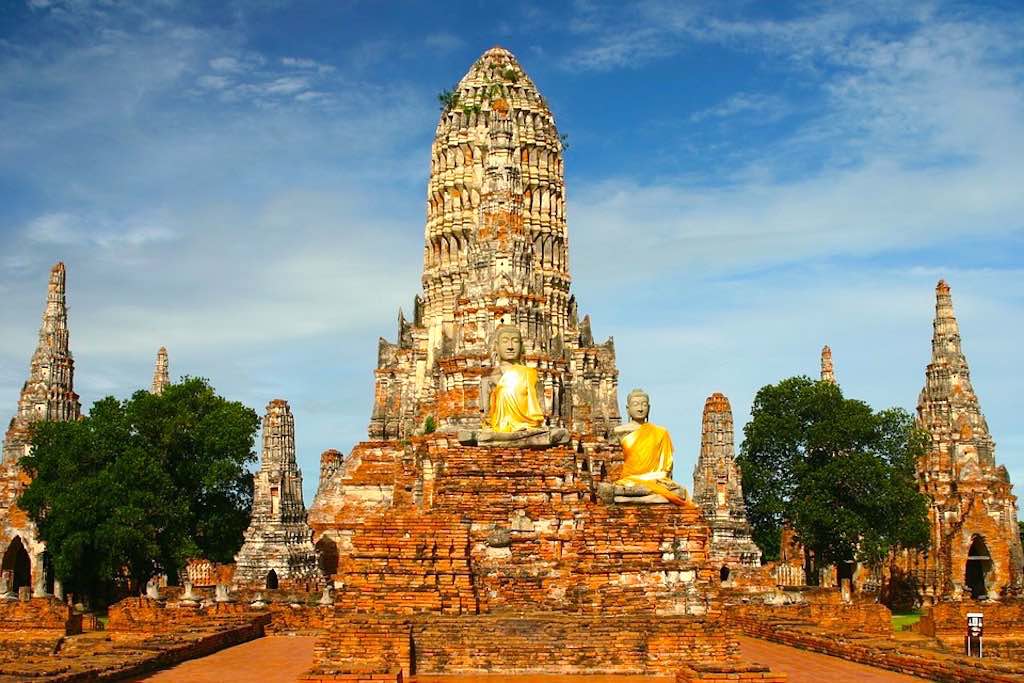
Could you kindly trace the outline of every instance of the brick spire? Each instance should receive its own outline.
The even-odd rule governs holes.
[[[165,387],[170,384],[168,353],[165,347],[162,347],[158,350],[154,374],[151,387],[151,393],[158,395],[162,393]]]
[[[761,552],[752,541],[750,525],[747,520],[743,497],[740,471],[735,461],[734,428],[731,406],[726,396],[716,392],[707,398],[703,412],[701,446],[694,472],[694,501],[701,509],[713,532],[711,556],[728,564],[758,565]]]
[[[822,349],[821,354],[821,380],[832,384],[836,384],[836,376],[835,378],[831,348],[826,344]]]
[[[243,546],[236,557],[235,584],[269,588],[267,577],[273,570],[275,581],[281,581],[281,587],[298,582],[319,582],[316,557],[302,494],[302,475],[296,463],[294,419],[287,401],[276,399],[268,403],[263,423],[263,447],[260,468],[254,477],[254,492],[251,522],[245,534]]]
[[[970,380],[970,372],[966,358],[962,351],[959,329],[954,313],[950,287],[943,279],[936,285],[936,301],[933,331],[931,362],[926,369],[926,381],[919,398],[917,410],[919,422],[931,434],[935,453],[953,454],[955,442],[974,447],[964,452],[975,453],[980,465],[994,467],[994,443]],[[935,461],[934,465],[947,470],[954,464],[948,460],[942,464]]]
[[[3,463],[15,462],[29,452],[31,439],[30,426],[40,420],[65,421],[79,419],[81,412],[79,398],[73,388],[74,362],[69,347],[66,300],[66,275],[64,263],[58,262],[51,270],[45,307],[36,350],[31,359],[29,377],[22,389],[16,414],[12,419],[5,437],[3,452]]]

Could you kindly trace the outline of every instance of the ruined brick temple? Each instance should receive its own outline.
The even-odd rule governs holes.
[[[380,340],[373,410],[369,430],[370,439],[402,438],[415,433],[430,418],[439,428],[479,426],[478,388],[481,375],[490,369],[491,337],[496,325],[509,322],[522,328],[528,359],[542,377],[544,398],[554,424],[584,433],[603,434],[619,422],[614,343],[597,344],[593,340],[589,317],[579,318],[577,303],[570,290],[562,146],[552,114],[534,84],[509,52],[498,48],[485,53],[458,84],[437,127],[431,152],[421,296],[415,298],[411,321],[400,312],[396,344]]]
[[[36,349],[31,359],[28,378],[21,391],[16,412],[10,423],[4,439],[2,462],[0,466],[0,571],[7,575],[9,588],[13,590],[30,585],[37,594],[52,588],[52,577],[46,567],[45,545],[36,539],[34,526],[23,511],[17,508],[16,500],[29,481],[18,465],[19,460],[31,450],[31,425],[42,420],[61,421],[78,420],[81,415],[80,399],[74,390],[74,361],[70,350],[66,300],[66,273],[64,264],[59,262],[51,269],[45,306]]]
[[[315,588],[322,582],[318,573],[316,553],[312,542],[302,495],[302,475],[296,463],[294,419],[287,401],[277,399],[268,404],[263,422],[263,446],[260,467],[254,476],[254,491],[251,521],[245,533],[243,545],[235,559],[234,581],[236,585],[273,589],[298,587]]]
[[[397,344],[381,340],[369,436],[345,457],[333,449],[322,454],[320,486],[308,516],[323,570],[334,587],[335,616],[318,648],[317,675],[365,669],[431,673],[528,672],[577,673],[676,673],[685,661],[734,661],[739,654],[734,634],[723,621],[717,598],[721,562],[754,563],[759,556],[742,521],[742,502],[731,452],[731,419],[717,421],[708,441],[709,477],[724,477],[728,511],[718,525],[723,543],[717,552],[701,508],[685,499],[680,506],[657,494],[631,498],[599,496],[599,490],[612,491],[623,465],[623,450],[611,433],[620,423],[613,344],[594,344],[588,317],[580,319],[570,290],[562,147],[552,115],[533,83],[508,51],[497,47],[484,53],[457,86],[437,126],[429,178],[422,296],[417,296],[411,321],[400,314]],[[462,435],[483,425],[482,385],[498,366],[493,337],[513,325],[522,334],[522,362],[536,370],[546,429],[567,428],[571,439],[537,447],[467,442]]]
[[[926,380],[917,404],[918,423],[931,435],[931,449],[918,461],[917,474],[920,490],[930,498],[931,547],[927,553],[901,554],[898,564],[916,578],[926,601],[942,597],[994,597],[1019,594],[1022,587],[1022,565],[1024,561],[1018,530],[1016,501],[1006,468],[996,463],[994,442],[971,382],[948,283],[941,280],[937,284],[931,360],[925,371]]]

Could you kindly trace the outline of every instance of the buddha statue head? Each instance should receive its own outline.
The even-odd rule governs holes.
[[[632,421],[642,424],[647,421],[650,409],[650,401],[649,396],[643,389],[635,388],[627,394],[626,404],[627,412]]]
[[[520,363],[523,355],[523,346],[522,333],[516,325],[504,324],[497,327],[494,334],[495,346],[499,360],[504,363]]]

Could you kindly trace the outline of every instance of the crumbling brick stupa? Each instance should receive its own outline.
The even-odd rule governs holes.
[[[369,430],[370,439],[404,438],[418,431],[431,418],[439,428],[479,426],[478,389],[480,377],[489,370],[491,337],[498,324],[513,324],[522,328],[528,359],[541,375],[545,400],[554,424],[582,433],[605,434],[619,422],[614,342],[599,344],[594,343],[589,316],[580,320],[576,300],[570,293],[562,143],[545,100],[510,52],[496,47],[483,55],[456,86],[435,132],[428,185],[422,294],[415,299],[411,321],[400,312],[397,343],[380,340],[373,409]]]
[[[36,538],[35,528],[25,513],[17,507],[16,500],[30,481],[17,462],[31,450],[31,425],[43,420],[67,421],[80,419],[81,409],[78,395],[74,390],[74,361],[70,350],[66,300],[66,272],[64,264],[59,261],[51,270],[37,347],[30,362],[29,376],[22,388],[16,413],[10,422],[3,444],[3,458],[0,464],[0,571],[7,573],[9,589],[31,585],[36,592],[45,591],[51,579],[45,567],[45,545]]]
[[[741,473],[735,461],[734,430],[731,406],[726,396],[715,392],[706,400],[702,421],[701,448],[694,471],[694,501],[702,510],[712,532],[710,555],[711,560],[720,566],[720,579],[725,582],[738,567],[759,567],[761,563],[761,552],[752,539],[752,529],[747,518],[742,489]]]
[[[254,476],[254,491],[251,521],[245,533],[243,546],[235,557],[234,584],[240,587],[279,589],[301,587],[308,589],[317,587],[323,581],[318,571],[316,554],[302,496],[302,476],[296,462],[294,418],[287,401],[276,399],[268,404],[263,422],[263,446],[260,467]]]
[[[508,50],[494,48],[483,54],[451,95],[436,132],[429,178],[423,288],[410,321],[400,315],[398,343],[381,342],[369,436],[345,457],[332,449],[321,456],[321,479],[309,517],[322,567],[334,588],[335,617],[319,644],[314,677],[368,670],[430,673],[676,673],[685,662],[716,659],[726,666],[739,655],[735,634],[721,618],[718,565],[709,561],[711,534],[698,505],[641,490],[619,497],[624,454],[613,430],[620,425],[613,343],[594,344],[588,318],[580,319],[569,289],[562,150],[554,120],[539,92]],[[497,432],[494,387],[542,412],[543,424],[531,423],[532,440]],[[540,407],[532,404],[534,376]],[[502,384],[513,375],[526,383]]]
[[[954,314],[950,286],[941,279],[937,285],[931,360],[926,369],[926,380],[917,404],[917,423],[931,435],[931,447],[916,465],[919,489],[930,498],[931,546],[927,553],[902,553],[896,563],[915,578],[926,602],[942,598],[995,597],[1021,594],[1024,559],[1018,529],[1017,505],[1006,468],[996,463],[995,445],[971,382],[968,364],[962,349],[958,323]]]

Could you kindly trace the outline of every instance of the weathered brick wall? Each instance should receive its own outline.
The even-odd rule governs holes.
[[[734,661],[739,655],[737,640],[721,620],[696,617],[659,615],[652,613],[625,616],[561,615],[540,612],[484,615],[355,616],[339,609],[317,645],[314,677],[332,673],[385,672],[400,668],[407,674],[561,673],[568,674],[675,674],[683,661]]]
[[[16,600],[0,600],[0,631],[24,631],[29,630],[52,631],[64,634],[73,634],[81,631],[81,617],[73,614],[70,606],[51,598],[34,598],[28,601]]]
[[[695,505],[607,505],[595,499],[594,486],[605,479],[609,462],[615,462],[617,451],[593,449],[585,454],[566,447],[542,449],[460,447],[439,434],[413,440],[411,445],[371,443],[358,445],[331,485],[322,487],[309,517],[319,547],[337,555],[337,566],[328,569],[337,588],[336,604],[360,612],[410,613],[414,612],[471,613],[508,608],[571,611],[627,612],[639,609],[699,613],[713,609],[718,567],[707,564],[708,529]]]
[[[856,662],[920,677],[926,680],[947,683],[1021,683],[1024,679],[1024,664],[1000,659],[977,659],[957,655],[947,650],[941,651],[900,643],[889,638],[867,638],[852,634],[816,632],[763,624],[760,629],[747,632],[751,635],[798,648],[825,654]]]
[[[135,597],[122,600],[108,608],[107,632],[159,633],[172,632],[193,627],[207,625],[217,621],[242,622],[253,622],[265,625],[270,622],[271,616],[268,612],[252,609],[248,604],[239,602],[215,603],[205,607],[185,606],[178,603],[158,601],[142,597]]]
[[[730,606],[726,610],[729,619],[741,626],[746,631],[753,631],[758,624],[783,621],[808,624],[839,633],[846,632],[885,636],[892,634],[891,613],[884,605],[867,603],[855,604],[822,604],[813,603],[793,605],[742,605]]]
[[[966,615],[970,612],[981,612],[984,616],[984,636],[1010,636],[1024,638],[1024,600],[1010,600],[999,602],[980,602],[976,601],[944,602],[933,605],[926,609],[919,622],[916,630],[924,635],[933,636],[951,636],[962,637],[966,629]]]
[[[676,683],[733,683],[737,682],[764,683],[786,683],[789,676],[785,673],[770,672],[769,667],[737,661],[716,663],[683,663],[676,675]]]

